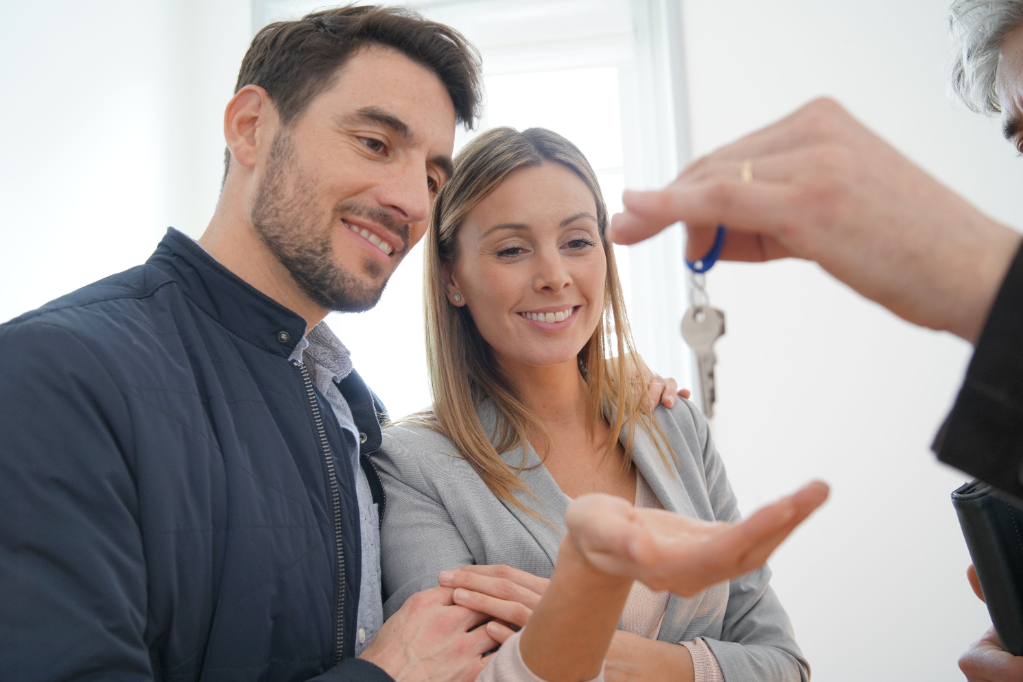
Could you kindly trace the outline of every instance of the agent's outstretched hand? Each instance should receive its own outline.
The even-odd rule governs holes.
[[[568,538],[593,567],[607,574],[625,576],[639,580],[654,590],[668,590],[682,596],[691,596],[713,585],[747,573],[763,565],[778,545],[804,520],[828,498],[829,488],[824,482],[814,481],[792,495],[765,507],[738,524],[712,523],[684,517],[662,510],[635,508],[623,499],[609,495],[595,494],[581,496],[572,502],[566,514]]]
[[[718,223],[730,228],[720,257],[727,260],[762,261],[790,256],[817,261],[824,269],[863,295],[913,323],[954,333],[975,343],[1020,240],[1019,234],[986,216],[899,153],[832,100],[822,99],[809,103],[786,118],[697,160],[661,191],[623,193],[624,212],[613,217],[610,237],[616,242],[631,245],[680,220],[687,225],[689,258],[700,258],[712,244]]]

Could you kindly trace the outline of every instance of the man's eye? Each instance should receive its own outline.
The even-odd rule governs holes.
[[[431,193],[435,194],[440,190],[439,183],[432,177],[428,177],[428,188]]]
[[[379,140],[372,138],[360,138],[366,147],[372,151],[376,153],[380,153],[386,150],[386,145]]]

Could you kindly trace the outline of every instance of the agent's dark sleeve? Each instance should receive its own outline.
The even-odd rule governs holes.
[[[974,476],[1023,501],[1023,369],[1023,246],[1012,263],[984,327],[954,407],[940,431],[932,447],[940,460]]]

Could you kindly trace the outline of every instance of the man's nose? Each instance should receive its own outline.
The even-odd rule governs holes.
[[[420,223],[428,219],[432,205],[432,197],[428,185],[428,178],[425,168],[411,162],[389,167],[390,172],[382,188],[380,203],[386,208],[394,212],[399,221],[406,224]]]

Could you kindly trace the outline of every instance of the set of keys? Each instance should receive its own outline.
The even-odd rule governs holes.
[[[714,374],[716,358],[713,348],[715,343],[725,332],[725,316],[722,311],[711,306],[705,287],[705,274],[716,262],[722,249],[726,232],[725,226],[719,225],[717,230],[713,247],[702,259],[695,261],[686,260],[688,280],[689,306],[683,317],[681,324],[681,331],[683,338],[696,355],[699,373],[699,380],[705,417],[709,419],[713,417],[713,410],[716,397]]]

